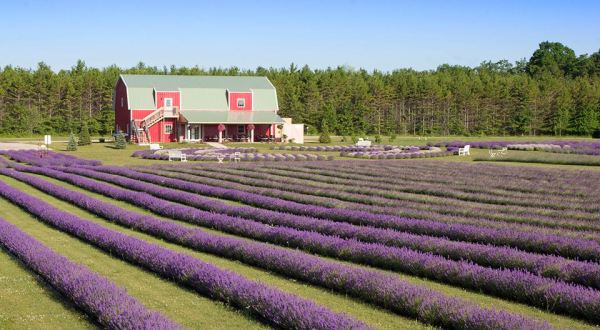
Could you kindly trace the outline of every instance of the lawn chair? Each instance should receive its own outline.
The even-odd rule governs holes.
[[[181,151],[179,150],[168,151],[168,161],[172,161],[176,159],[180,160],[182,162],[187,162],[187,155]]]
[[[216,159],[217,159],[219,164],[222,164],[225,157],[222,153],[217,153],[216,155]]]
[[[462,148],[459,148],[458,153],[459,156],[465,156],[470,155],[470,145],[466,145]]]
[[[241,156],[240,152],[235,152],[234,154],[233,161],[236,162],[240,162],[241,158]]]

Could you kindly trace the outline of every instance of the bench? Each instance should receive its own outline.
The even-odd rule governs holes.
[[[489,149],[490,158],[494,158],[497,156],[502,156],[506,155],[508,149],[509,148],[505,147],[501,149],[496,151],[497,150]]]
[[[149,144],[150,151],[151,150],[158,150],[162,149],[162,145],[161,147],[160,145],[156,143],[153,143]]]
[[[470,145],[466,145],[462,148],[459,148],[458,153],[459,156],[463,156],[470,155]]]
[[[179,150],[168,151],[168,161],[172,161],[176,159],[180,160],[182,162],[187,162],[187,155]]]

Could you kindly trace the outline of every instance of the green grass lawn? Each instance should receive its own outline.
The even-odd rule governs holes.
[[[5,250],[0,247],[0,329],[92,329],[97,328],[87,317],[84,313],[79,311],[35,274],[30,271],[17,259],[13,257]],[[4,205],[0,204],[1,212],[4,213]]]
[[[26,185],[5,177],[0,177],[0,179],[20,189],[45,200],[65,210],[86,218],[115,230],[189,254],[222,268],[231,270],[250,278],[276,286],[286,291],[314,300],[335,310],[348,313],[378,328],[412,329],[422,327],[420,323],[400,317],[365,304],[319,288],[288,280],[282,277],[243,264],[207,254],[194,252],[186,248],[163,242],[150,236],[132,231],[109,223],[71,205],[48,196]],[[122,267],[118,274],[108,273],[109,277],[119,284],[125,286],[144,302],[151,301],[148,305],[164,312],[178,321],[188,325],[190,316],[186,314],[182,315],[175,314],[159,300],[161,295],[172,295],[171,290],[181,295],[180,289],[134,267],[109,257],[103,253],[77,240],[41,224],[13,206],[8,208],[25,220],[16,223],[24,230],[33,232],[42,231],[37,238],[59,246],[58,251],[77,261],[89,265],[96,266],[96,264],[114,263]],[[585,323],[545,312],[538,309],[450,286],[411,276],[396,274],[401,278],[415,284],[426,286],[491,308],[499,308],[546,320],[557,327],[570,327],[576,329],[594,328]],[[52,182],[133,211],[149,214],[149,212],[132,205],[110,199],[53,179],[47,179]],[[159,284],[151,284],[154,289],[160,284],[158,297],[147,292],[141,287],[135,285],[135,279],[139,276],[148,277]],[[212,319],[220,309],[203,300],[198,300],[210,306],[205,325],[210,328],[219,324],[220,318]],[[236,322],[248,321],[233,311],[225,311],[233,314]],[[171,307],[186,308],[177,303]],[[102,266],[94,270],[106,272]],[[0,209],[4,210],[4,205],[0,199]],[[5,216],[4,211],[0,211],[0,216]],[[134,292],[128,287],[133,286]],[[60,243],[53,243],[56,239]]]

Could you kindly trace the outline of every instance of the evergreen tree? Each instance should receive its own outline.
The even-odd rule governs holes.
[[[323,121],[322,125],[321,126],[321,134],[319,137],[319,142],[322,143],[331,143],[331,138],[329,134],[329,129],[326,121]]]
[[[115,148],[118,149],[125,149],[127,144],[124,134],[120,131],[118,131],[115,137]]]
[[[68,151],[76,151],[77,149],[77,141],[75,136],[72,132],[69,136],[69,137],[66,149]]]
[[[79,146],[90,145],[91,143],[91,139],[88,126],[86,121],[84,121],[80,129],[78,144]]]

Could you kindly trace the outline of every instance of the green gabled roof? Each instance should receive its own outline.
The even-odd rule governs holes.
[[[190,123],[221,124],[280,124],[284,123],[283,119],[274,112],[264,111],[181,111],[181,115]]]
[[[121,78],[127,87],[128,93],[128,104],[130,109],[140,109],[147,110],[155,108],[154,91],[180,91],[181,101],[181,110],[187,110],[229,111],[226,91],[239,92],[253,92],[253,111],[278,111],[276,90],[269,80],[265,77],[241,76],[187,76],[165,75],[136,75],[122,74]]]
[[[246,76],[189,76],[167,75],[137,75],[123,74],[121,76],[125,83],[130,88],[153,88],[163,91],[176,91],[182,88],[205,88],[228,89],[234,91],[250,91],[250,89],[275,89],[266,77]]]

